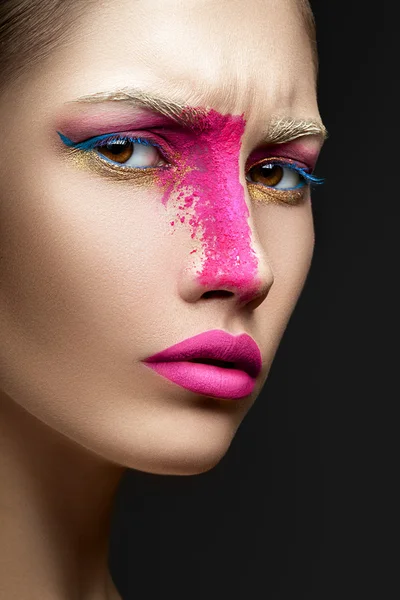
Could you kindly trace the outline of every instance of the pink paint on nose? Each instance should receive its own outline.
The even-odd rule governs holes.
[[[179,211],[183,211],[193,205],[194,213],[186,221],[192,229],[191,237],[194,238],[200,226],[202,231],[201,240],[205,257],[202,270],[198,272],[199,281],[206,286],[216,289],[235,287],[240,293],[242,299],[250,298],[259,287],[258,260],[251,244],[251,232],[248,222],[249,212],[245,199],[244,190],[239,179],[239,155],[245,124],[244,116],[236,115],[223,115],[212,109],[195,115],[196,124],[192,131],[176,132],[176,145],[179,149],[176,159],[177,169],[166,169],[160,176],[160,183],[164,188],[163,204],[170,199],[172,192],[178,192]],[[182,221],[183,214],[178,211],[176,220]]]

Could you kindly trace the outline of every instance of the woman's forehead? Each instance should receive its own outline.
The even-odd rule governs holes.
[[[88,52],[88,59],[104,59],[106,68],[114,64],[128,65],[132,62],[145,62],[160,78],[165,76],[164,68],[168,66],[170,78],[181,76],[183,72],[195,82],[201,74],[203,82],[212,85],[215,80],[234,78],[236,85],[246,80],[245,73],[262,80],[267,74],[261,69],[277,67],[280,71],[284,70],[284,60],[290,68],[310,67],[304,55],[311,52],[305,18],[301,18],[297,0],[249,0],[245,3],[241,0],[156,0],[118,0],[113,0],[95,8],[82,19],[82,36],[73,44]]]
[[[295,0],[252,0],[248,2],[192,0],[184,3],[173,0],[153,0],[149,2],[120,0],[117,8],[113,1],[97,6],[79,25],[79,36],[75,35],[73,43],[65,45],[54,52],[47,68],[40,71],[36,89],[48,94],[49,100],[54,105],[53,91],[57,98],[57,102],[68,103],[81,96],[93,95],[103,90],[131,87],[162,90],[162,96],[193,106],[209,106],[223,113],[283,113],[300,118],[316,116],[315,80],[311,46]]]

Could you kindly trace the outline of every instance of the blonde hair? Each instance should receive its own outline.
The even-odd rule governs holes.
[[[48,57],[57,46],[68,39],[71,26],[75,25],[80,16],[94,4],[94,0],[0,0],[0,90],[26,72],[42,60]]]

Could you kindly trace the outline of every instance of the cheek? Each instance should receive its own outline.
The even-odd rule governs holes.
[[[272,309],[282,327],[293,309],[302,290],[310,268],[314,246],[314,230],[311,203],[309,200],[297,206],[255,206],[255,220],[259,237],[274,275],[274,283],[264,304],[265,312]]]
[[[80,350],[79,340],[90,346],[92,352],[102,354],[102,342],[109,344],[126,330],[129,319],[142,318],[144,306],[158,297],[168,284],[165,271],[161,275],[162,257],[168,254],[168,244],[172,243],[164,207],[145,190],[133,191],[131,187],[97,181],[83,173],[67,178],[44,172],[42,177],[24,177],[21,182],[14,181],[2,198],[0,285],[0,319],[16,343],[24,339],[49,352],[64,352],[66,347],[76,347],[68,359],[75,360]]]

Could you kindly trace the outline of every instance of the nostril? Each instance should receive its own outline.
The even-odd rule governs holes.
[[[228,297],[233,295],[233,292],[232,292],[225,290],[213,290],[215,291],[210,291],[206,292],[201,296],[206,299],[212,297],[216,298],[223,297]]]

